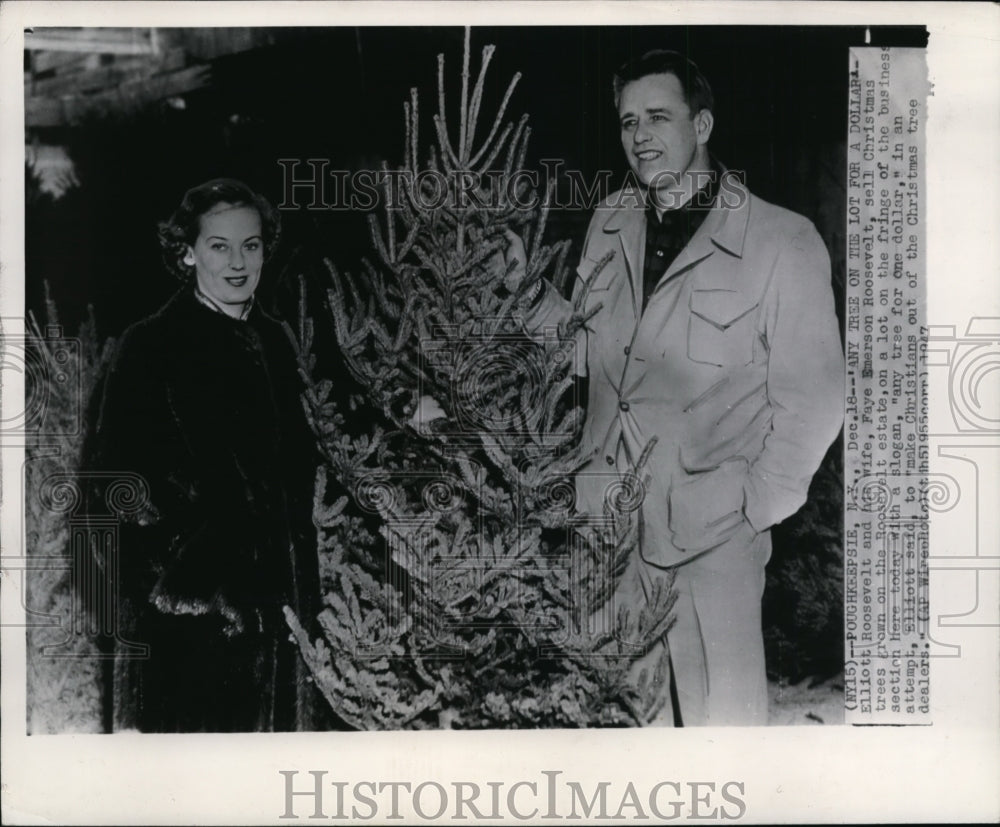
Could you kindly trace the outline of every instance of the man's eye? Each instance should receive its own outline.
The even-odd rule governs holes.
[[[668,120],[667,116],[660,114],[653,114],[650,119],[654,121],[664,121]]]
[[[630,119],[622,122],[620,127],[624,130],[631,129],[635,127],[636,123],[635,119]]]

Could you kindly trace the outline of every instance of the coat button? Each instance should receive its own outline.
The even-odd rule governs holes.
[[[628,345],[624,347],[624,353],[626,356],[630,355],[631,349],[632,348]]]
[[[607,455],[606,457],[606,461],[608,465],[612,465],[616,464],[614,459],[611,455]]]
[[[619,404],[620,409],[625,412],[629,411],[630,407],[629,402],[622,400]]]

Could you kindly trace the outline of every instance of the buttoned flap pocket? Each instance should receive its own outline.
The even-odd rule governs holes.
[[[753,346],[757,301],[755,297],[749,297],[739,291],[722,289],[692,290],[689,304],[690,312],[688,336],[688,357],[696,362],[724,367],[746,365],[753,361]]]

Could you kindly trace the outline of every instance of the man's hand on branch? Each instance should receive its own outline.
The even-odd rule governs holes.
[[[419,400],[415,411],[408,424],[419,430],[423,426],[437,419],[445,418],[446,414],[434,398],[424,394]]]
[[[511,293],[517,292],[526,276],[526,270],[527,256],[525,246],[521,238],[510,229],[505,229],[504,234],[507,241],[507,246],[503,253],[504,272],[506,273],[504,283],[505,288]]]

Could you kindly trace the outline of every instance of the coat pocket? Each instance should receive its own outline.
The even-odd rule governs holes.
[[[708,290],[692,290],[689,303],[688,357],[693,361],[723,367],[746,365],[753,361],[753,350],[757,300],[736,290],[712,289]]]
[[[735,534],[746,523],[743,515],[744,495],[743,485],[748,473],[748,463],[744,457],[734,457],[709,470],[684,473],[672,482],[668,495],[668,524],[675,546],[686,551],[703,551],[721,544]]]

